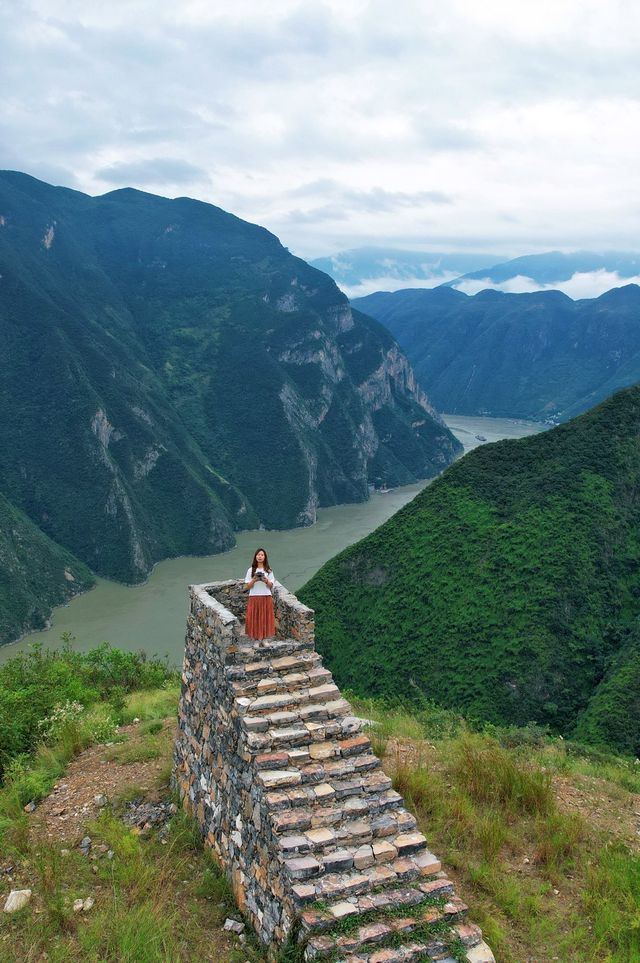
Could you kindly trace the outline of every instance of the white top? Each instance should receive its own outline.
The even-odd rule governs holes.
[[[249,592],[249,596],[266,596],[272,594],[266,583],[262,581],[257,581],[252,587]],[[249,566],[245,578],[245,585],[252,581],[252,570]],[[269,581],[275,584],[275,577],[273,571],[265,574],[267,574]],[[256,575],[259,573],[264,573],[264,569],[258,567],[256,570]]]

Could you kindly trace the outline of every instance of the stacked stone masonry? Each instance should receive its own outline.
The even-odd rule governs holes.
[[[228,581],[191,587],[173,776],[185,809],[191,814],[231,880],[237,902],[273,956],[288,939],[304,943],[304,959],[368,963],[409,963],[420,961],[495,963],[478,927],[465,920],[467,907],[454,893],[453,888],[372,750],[363,726],[337,688],[314,648],[313,612],[277,583],[274,591],[277,637],[258,642],[243,633],[247,596],[240,581]]]

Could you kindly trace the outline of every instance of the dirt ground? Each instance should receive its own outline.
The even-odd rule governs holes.
[[[134,788],[139,788],[147,800],[154,800],[166,797],[169,791],[168,783],[160,778],[170,759],[171,739],[165,738],[167,750],[159,758],[125,764],[118,763],[109,757],[113,755],[113,747],[106,745],[96,745],[86,750],[70,762],[64,775],[48,797],[39,804],[33,815],[32,832],[35,836],[76,844],[85,836],[85,823],[96,816],[101,808],[95,802],[95,796],[105,794],[109,802]],[[141,737],[141,728],[138,724],[120,727],[119,734],[127,737],[127,745],[134,745]],[[175,728],[175,720],[167,719],[163,724],[163,732],[167,737]]]

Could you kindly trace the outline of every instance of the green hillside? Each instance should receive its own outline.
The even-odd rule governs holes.
[[[213,206],[186,198],[172,200],[127,189],[94,198],[14,172],[1,172],[0,189],[0,491],[34,523],[99,574],[127,581],[142,580],[157,559],[184,554],[206,554],[230,548],[236,530],[260,527],[279,528],[314,522],[317,507],[367,499],[369,481],[397,484],[435,475],[453,459],[461,448],[429,404],[392,336],[377,322],[353,311],[332,280],[289,253],[275,236]]]
[[[529,438],[483,446],[463,458],[379,529],[326,564],[299,595],[316,610],[318,643],[340,683],[364,694],[426,698],[492,722],[548,724],[561,733],[577,731],[593,740],[640,753],[637,713],[625,726],[606,717],[623,693],[629,710],[638,703],[638,650],[634,628],[640,614],[640,385],[621,392],[570,423]]]
[[[472,297],[448,287],[376,293],[353,301],[354,306],[378,319],[396,336],[422,383],[428,386],[433,403],[442,411],[466,415],[474,414],[542,420],[551,417],[564,421],[588,409],[620,389],[640,381],[640,286],[630,284],[609,291],[597,298],[574,301],[561,292],[552,290],[528,294],[510,294],[488,289]],[[544,277],[544,256],[538,267]]]
[[[77,593],[90,587],[95,582],[88,569],[72,555],[51,541],[25,516],[0,495],[0,643],[14,639],[28,629],[44,626],[53,605],[61,604]]]

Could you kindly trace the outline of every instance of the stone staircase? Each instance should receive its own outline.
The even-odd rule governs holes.
[[[203,817],[203,832],[234,877],[234,860],[240,864],[245,890],[239,897],[262,939],[273,949],[288,939],[298,941],[305,961],[392,963],[427,960],[491,963],[495,960],[478,927],[466,921],[467,906],[458,898],[440,865],[371,748],[370,740],[313,648],[312,613],[279,586],[277,593],[279,606],[298,607],[303,629],[294,636],[257,642],[247,638],[233,612],[233,644],[225,648],[215,689],[225,688],[226,698],[221,704],[227,732],[235,732],[234,748],[246,787],[238,795],[235,820],[217,816],[219,826],[212,828]],[[188,794],[195,781],[185,780],[185,762],[191,755],[179,749],[187,740],[192,748],[196,730],[191,719],[179,728],[176,756],[176,780],[189,809],[205,817],[197,792]],[[196,693],[185,658],[181,718],[187,719]],[[196,781],[205,792],[209,787],[201,767],[190,761]],[[224,842],[235,821],[237,852]],[[235,583],[217,583],[226,587],[221,596],[227,604]],[[206,586],[206,595],[222,600],[215,586]],[[271,906],[270,895],[277,890],[280,913]],[[289,612],[278,620],[296,630]],[[223,739],[217,751],[229,756]],[[247,829],[246,813],[251,812],[252,828]]]

